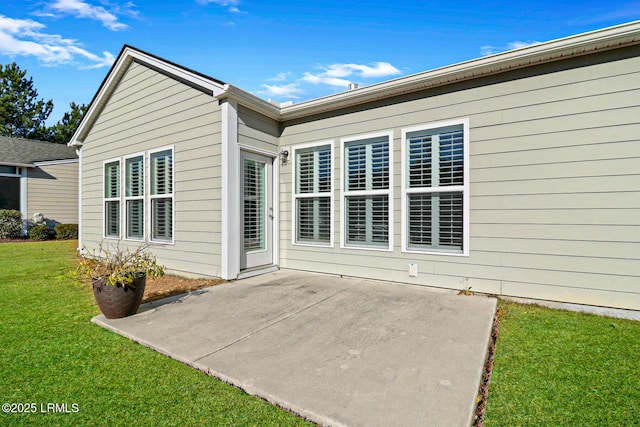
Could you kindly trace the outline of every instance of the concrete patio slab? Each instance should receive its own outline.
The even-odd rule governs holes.
[[[93,319],[96,323],[219,378],[322,425],[343,426],[468,426],[472,422],[496,305],[496,299],[477,296],[463,296],[421,287],[282,270],[143,305],[137,315],[128,318],[109,320],[100,315]]]

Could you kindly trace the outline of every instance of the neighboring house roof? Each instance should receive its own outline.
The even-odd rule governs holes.
[[[231,99],[246,107],[279,121],[290,120],[349,107],[391,97],[519,69],[618,48],[640,44],[640,20],[630,23],[521,48],[383,82],[296,104],[279,107],[239,88],[129,46],[125,46],[90,105],[76,133],[68,145],[81,145],[111,94],[133,60],[137,61],[209,93],[218,99]]]
[[[52,143],[48,142],[0,136],[0,164],[6,165],[27,167],[32,166],[37,162],[76,159],[78,158],[75,148],[62,144]]]

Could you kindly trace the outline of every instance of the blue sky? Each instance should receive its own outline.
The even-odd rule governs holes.
[[[56,122],[68,108],[70,102],[89,103],[125,43],[232,84],[266,99],[300,102],[345,90],[349,81],[361,86],[460,62],[538,42],[547,41],[640,19],[640,0],[568,1],[545,1],[499,0],[455,2],[447,1],[349,1],[325,0],[321,1],[203,0],[4,0],[0,6],[0,64],[15,62],[33,78],[40,97],[54,100],[54,111],[48,122]]]

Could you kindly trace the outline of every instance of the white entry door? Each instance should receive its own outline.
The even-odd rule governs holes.
[[[264,265],[269,265],[273,263],[273,222],[274,218],[273,205],[272,158],[248,152],[242,152],[241,160],[242,166],[242,196],[241,200],[242,214],[242,248],[240,268],[243,270]]]

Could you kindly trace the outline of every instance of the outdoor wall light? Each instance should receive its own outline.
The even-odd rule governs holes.
[[[284,150],[281,150],[280,155],[281,158],[283,163],[286,163],[288,159],[289,153],[290,152],[286,149],[282,149]]]

